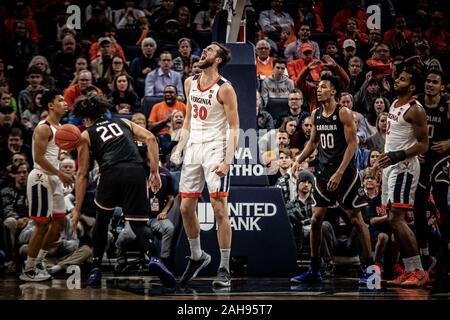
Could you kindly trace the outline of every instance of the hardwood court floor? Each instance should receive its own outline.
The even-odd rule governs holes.
[[[212,277],[198,277],[187,288],[166,288],[162,286],[157,278],[153,276],[116,276],[111,273],[105,273],[103,279],[101,288],[87,288],[82,280],[81,289],[68,289],[65,278],[63,277],[40,283],[25,283],[11,276],[0,276],[0,300],[259,300],[396,300],[450,300],[450,293],[431,293],[430,288],[416,289],[390,288],[373,291],[358,287],[357,278],[338,278],[326,279],[321,285],[291,285],[288,278],[258,278],[254,277],[234,278],[231,288],[215,289],[211,286]]]

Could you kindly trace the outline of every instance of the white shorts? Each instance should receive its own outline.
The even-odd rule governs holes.
[[[64,199],[63,184],[57,176],[53,175],[49,175],[38,169],[33,169],[28,176],[27,189],[27,196],[29,204],[29,215],[31,220],[45,220],[51,218],[61,218],[65,217],[66,212]]]
[[[391,207],[412,209],[414,202],[415,192],[418,185],[420,173],[420,165],[416,156],[402,161],[396,164],[383,169],[382,192],[382,207]]]
[[[181,197],[190,198],[199,198],[202,192],[206,181],[210,197],[223,197],[228,195],[230,184],[230,174],[221,178],[213,171],[215,167],[224,162],[226,151],[226,142],[222,141],[214,141],[205,143],[190,143],[187,145],[184,157],[179,187]]]

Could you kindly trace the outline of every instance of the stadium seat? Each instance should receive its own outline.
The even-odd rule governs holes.
[[[141,32],[140,30],[134,29],[118,29],[117,32],[117,39],[119,44],[124,47],[124,46],[128,45],[132,46],[136,45],[136,44],[139,39]]]
[[[148,119],[149,116],[153,105],[159,102],[163,101],[163,97],[150,96],[147,96],[143,97],[141,102],[142,110],[147,119]]]
[[[288,103],[288,99],[286,98],[269,98],[266,107],[266,111],[270,113],[274,119],[279,119],[281,114],[285,113],[287,112],[289,108]]]

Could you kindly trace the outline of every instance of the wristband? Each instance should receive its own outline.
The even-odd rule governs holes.
[[[398,151],[388,152],[386,155],[390,158],[391,162],[391,165],[393,165],[397,163],[406,159],[406,154],[404,150],[402,150]]]

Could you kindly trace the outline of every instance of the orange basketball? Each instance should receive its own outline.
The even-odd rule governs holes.
[[[67,151],[71,151],[77,148],[81,141],[81,133],[79,129],[75,126],[71,124],[65,124],[61,126],[56,130],[55,139],[55,143],[62,149]]]

